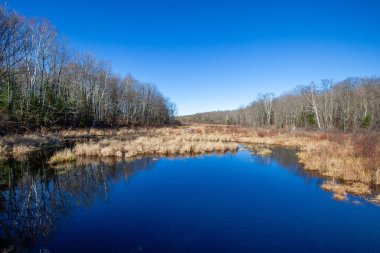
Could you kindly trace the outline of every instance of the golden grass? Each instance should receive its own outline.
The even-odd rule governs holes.
[[[76,157],[72,150],[68,149],[65,149],[58,151],[50,158],[49,163],[53,165],[61,164],[63,163],[74,162],[76,159]]]
[[[361,154],[357,152],[358,147],[353,142],[352,137],[346,137],[341,143],[334,141],[327,141],[327,140],[311,143],[302,147],[298,155],[300,162],[304,164],[306,170],[315,171],[324,177],[340,179],[346,181],[361,182],[367,184],[373,183],[378,184],[380,183],[379,177],[380,165],[380,152],[378,152],[369,156],[366,154]]]
[[[13,155],[18,156],[23,156],[34,151],[36,151],[37,148],[34,146],[27,145],[21,144],[17,144],[19,145],[13,146],[12,153]]]
[[[56,134],[61,138],[68,138],[89,137],[91,141],[78,142],[72,150],[76,157],[106,157],[123,159],[147,155],[167,156],[176,155],[194,155],[213,152],[224,152],[237,150],[239,144],[254,146],[258,155],[270,155],[270,145],[278,145],[288,147],[299,147],[298,156],[305,169],[325,178],[335,179],[341,182],[347,182],[343,192],[354,194],[367,194],[363,186],[374,184],[380,185],[380,134],[376,133],[358,134],[345,134],[339,133],[298,131],[263,129],[256,129],[245,127],[217,125],[194,124],[181,126],[156,128],[138,128],[66,130],[60,131]],[[29,148],[12,148],[20,144],[38,148],[44,143],[48,142],[48,138],[36,135],[26,136],[5,137],[0,139],[0,153],[11,153],[16,151],[21,153]],[[344,193],[336,190],[337,194],[336,198],[343,198]],[[360,193],[358,189],[362,189],[364,193]]]
[[[368,201],[374,204],[379,205],[380,205],[380,194],[377,194],[377,195],[366,198],[367,200]]]
[[[268,156],[272,154],[272,151],[270,149],[263,147],[260,147],[256,148],[256,151],[257,155],[262,156]]]
[[[175,155],[198,154],[208,153],[216,151],[219,152],[236,151],[238,147],[238,143],[229,143],[214,139],[212,141],[203,139],[193,140],[177,135],[173,135],[173,137],[163,134],[164,135],[148,136],[141,136],[132,140],[124,140],[121,138],[115,138],[103,139],[96,142],[92,141],[83,143],[77,143],[72,151],[78,156],[87,156],[110,157],[112,156],[129,158],[144,155]]]
[[[347,193],[342,185],[337,184],[333,181],[329,181],[331,180],[324,182],[321,186],[321,188],[327,191],[330,191],[334,193],[332,197],[336,200],[342,201],[347,200]]]
[[[129,129],[123,128],[116,130],[93,129],[74,131],[63,131],[58,134],[62,136],[69,136],[92,135],[101,139],[77,144],[73,151],[77,156],[96,156],[105,157],[109,156],[122,157],[132,157],[149,154],[166,155],[200,154],[218,151],[222,152],[236,150],[238,143],[253,146],[260,145],[256,149],[258,155],[270,155],[270,150],[266,146],[277,145],[301,148],[298,154],[300,162],[304,164],[306,170],[312,171],[323,177],[340,179],[345,181],[380,184],[380,158],[379,134],[354,135],[335,133],[296,131],[282,131],[266,129],[256,129],[243,127],[216,125],[193,125],[174,127]]]
[[[368,184],[357,182],[352,182],[338,183],[334,180],[326,180],[320,187],[326,191],[330,191],[334,193],[334,199],[341,200],[346,200],[347,198],[347,193],[348,193],[359,196],[366,196],[371,194],[371,190]]]
[[[334,192],[333,197],[335,200],[340,201],[346,201],[347,199],[347,193],[345,192]]]
[[[33,152],[40,150],[45,147],[51,145],[56,145],[61,143],[61,139],[51,136],[45,136],[34,134],[29,134],[25,135],[14,135],[2,137],[0,139],[0,154],[7,156],[12,155],[16,157],[20,156],[24,156]]]

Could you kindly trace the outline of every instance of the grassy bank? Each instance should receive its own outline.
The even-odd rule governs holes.
[[[380,135],[376,133],[346,134],[334,132],[285,131],[216,125],[187,125],[175,127],[129,129],[124,128],[116,130],[98,129],[76,130],[66,130],[58,132],[58,137],[62,139],[71,138],[79,138],[73,148],[61,151],[51,158],[51,163],[57,164],[67,161],[73,161],[79,157],[112,157],[123,159],[147,155],[195,155],[204,153],[234,151],[238,148],[238,144],[243,144],[252,148],[257,155],[270,155],[270,145],[278,145],[299,148],[298,155],[300,161],[307,171],[330,180],[321,187],[327,191],[333,191],[335,199],[345,199],[347,193],[359,195],[371,195],[373,186],[380,186]],[[25,137],[19,141],[19,145],[24,140],[28,140],[28,147],[37,147],[41,145],[38,138]],[[7,148],[14,153],[18,152],[23,153],[23,149],[13,144],[13,149]],[[49,139],[45,137],[41,140],[45,143]],[[9,138],[7,142],[3,140],[0,143],[9,143]]]
[[[380,157],[379,134],[375,133],[359,134],[351,134],[320,132],[294,131],[281,131],[217,125],[189,125],[173,128],[141,129],[137,130],[123,129],[117,131],[97,130],[88,130],[88,134],[100,137],[100,141],[91,141],[78,144],[74,147],[73,152],[76,156],[107,156],[130,157],[147,154],[166,155],[200,154],[215,151],[222,151],[235,150],[238,144],[244,144],[254,148],[256,153],[260,155],[270,155],[270,149],[261,146],[279,145],[299,148],[298,156],[305,169],[319,176],[330,179],[329,186],[324,185],[323,189],[334,192],[334,198],[342,200],[346,197],[347,193],[358,195],[370,195],[372,189],[368,186],[380,185]],[[61,136],[76,136],[84,134],[71,131],[64,131]]]
[[[62,145],[62,139],[54,136],[51,132],[46,134],[36,134],[16,135],[12,135],[0,137],[0,156],[12,156],[16,158],[21,158],[34,152],[40,151],[49,148],[57,147]]]

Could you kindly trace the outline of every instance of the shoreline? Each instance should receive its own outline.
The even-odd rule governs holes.
[[[159,128],[113,129],[62,130],[53,135],[48,133],[43,136],[32,135],[20,137],[18,141],[14,141],[15,146],[4,148],[3,144],[7,143],[3,136],[0,141],[0,153],[5,156],[4,150],[12,150],[14,156],[21,155],[25,156],[31,151],[42,150],[53,142],[57,151],[50,159],[50,164],[58,164],[75,161],[79,157],[115,157],[124,159],[147,155],[165,156],[170,155],[195,155],[216,152],[236,151],[240,144],[255,150],[258,155],[270,155],[270,146],[294,147],[299,149],[297,153],[299,163],[303,165],[305,171],[326,179],[326,183],[320,187],[325,190],[334,192],[334,199],[345,200],[347,193],[365,197],[372,196],[371,188],[380,186],[380,133],[349,134],[324,132],[286,131],[219,125],[190,124],[192,125],[164,127]],[[73,143],[72,147],[63,144],[69,140]],[[380,196],[375,196],[376,200],[380,199]]]

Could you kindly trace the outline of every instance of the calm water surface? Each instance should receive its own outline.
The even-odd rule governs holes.
[[[320,189],[321,180],[309,175],[298,165],[294,150],[277,148],[270,157],[253,156],[247,150],[221,155],[215,154],[189,158],[144,158],[133,161],[82,161],[75,168],[52,169],[44,165],[41,158],[21,162],[11,161],[1,161],[0,232],[0,250],[40,252],[380,252],[380,208],[361,199],[350,196],[348,202],[337,202],[332,199],[332,195]]]

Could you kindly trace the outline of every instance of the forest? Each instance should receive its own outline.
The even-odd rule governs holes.
[[[207,123],[237,125],[256,127],[288,128],[293,129],[297,128],[308,129],[330,130],[353,131],[366,129],[373,130],[380,130],[380,78],[373,77],[371,78],[351,78],[335,83],[331,80],[323,80],[319,83],[312,83],[308,85],[302,85],[289,92],[277,97],[272,93],[261,94],[252,102],[247,106],[236,110],[226,111],[218,111],[202,113],[186,116],[179,117],[179,121],[186,122]]]
[[[71,127],[134,126],[147,126],[167,124],[171,122],[176,111],[175,105],[159,91],[155,85],[138,81],[130,75],[123,78],[113,73],[109,62],[96,59],[93,55],[74,52],[69,47],[67,41],[47,19],[29,19],[4,7],[0,7],[0,134],[15,131],[21,132],[42,128]]]
[[[158,90],[154,84],[142,82],[129,75],[123,78],[112,72],[111,63],[97,59],[92,55],[75,52],[69,47],[67,41],[47,19],[30,19],[1,6],[0,13],[0,134],[15,131],[21,132],[38,129],[44,127],[52,129],[56,128],[79,127],[154,126],[172,123],[176,112],[176,106]],[[368,78],[351,78],[338,82],[326,79],[319,82],[299,86],[293,90],[277,97],[272,93],[260,94],[255,100],[245,107],[229,111],[218,111],[178,117],[181,122],[208,123],[262,127],[316,129],[336,129],[344,131],[353,131],[361,129],[380,130],[380,78],[374,76]]]

